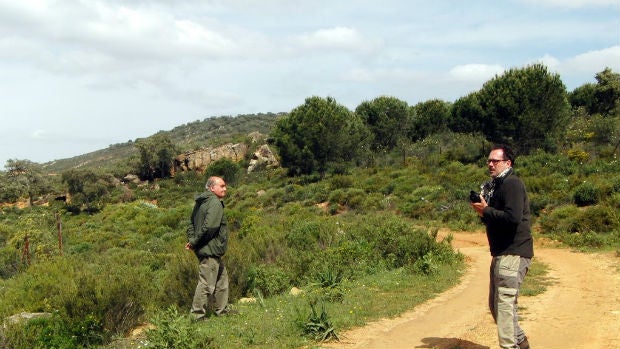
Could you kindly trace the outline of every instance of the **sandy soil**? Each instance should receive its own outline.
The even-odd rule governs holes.
[[[531,297],[519,297],[521,326],[525,330],[532,349],[620,349],[620,259],[613,253],[584,254],[552,247],[538,240],[535,247],[535,258],[549,265],[549,275],[555,282],[542,294]],[[435,298],[395,318],[382,320],[339,334],[341,342],[323,344],[324,348],[375,348],[398,349],[402,348],[469,349],[481,349],[498,348],[495,326],[487,307],[489,256],[485,233],[454,233],[453,246],[466,255],[469,267],[460,284]]]

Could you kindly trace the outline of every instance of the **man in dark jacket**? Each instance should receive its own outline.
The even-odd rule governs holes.
[[[513,173],[514,155],[510,148],[504,145],[497,145],[492,148],[487,162],[491,180],[483,184],[479,202],[471,204],[486,226],[486,231],[492,257],[490,276],[489,307],[498,328],[499,343],[501,348],[522,349],[530,348],[527,338],[518,323],[517,306],[517,300],[521,284],[527,272],[533,256],[533,241],[530,229],[530,216],[529,203],[524,183]]]
[[[227,220],[224,211],[224,204],[222,200],[227,190],[225,181],[218,177],[210,177],[205,184],[206,191],[196,197],[187,234],[188,242],[184,248],[193,250],[199,260],[199,279],[193,300],[191,311],[197,321],[206,318],[209,301],[213,301],[215,314],[219,316],[231,312],[228,303],[228,290],[229,282],[226,268],[221,258],[227,250],[228,236]]]

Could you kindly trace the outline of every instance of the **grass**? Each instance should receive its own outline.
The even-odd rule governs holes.
[[[525,296],[535,296],[543,293],[548,289],[546,288],[554,283],[553,279],[549,277],[549,269],[548,265],[537,260],[533,259],[528,272],[521,287],[520,295]]]
[[[207,322],[193,323],[185,312],[176,310],[163,310],[155,321],[161,328],[147,334],[147,339],[134,340],[133,344],[140,343],[137,347],[166,348],[161,342],[174,343],[176,336],[188,333],[192,333],[197,343],[202,341],[202,348],[318,348],[317,333],[304,334],[304,330],[311,321],[313,328],[324,330],[318,337],[337,338],[339,332],[385,317],[394,317],[433,297],[457,283],[464,270],[463,264],[459,262],[455,265],[441,265],[439,272],[429,275],[414,274],[403,268],[364,277],[354,281],[343,280],[340,285],[342,296],[342,301],[333,302],[323,301],[323,291],[320,287],[306,289],[299,295],[284,294],[264,299],[260,302],[236,304],[236,308],[240,310],[240,314],[227,317],[210,317]],[[120,341],[106,347],[110,349],[119,347]],[[164,337],[168,336],[173,339],[162,340],[162,331]],[[154,339],[159,342],[155,343],[149,339]]]

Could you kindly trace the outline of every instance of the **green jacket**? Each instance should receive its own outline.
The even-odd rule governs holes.
[[[187,233],[188,242],[192,245],[194,252],[198,258],[211,257],[220,257],[224,255],[227,249],[228,235],[227,220],[224,211],[224,203],[213,193],[208,191],[198,195],[195,199],[195,204],[192,213]]]

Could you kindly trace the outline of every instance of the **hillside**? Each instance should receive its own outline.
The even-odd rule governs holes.
[[[216,146],[231,141],[238,141],[251,132],[259,132],[263,134],[268,134],[279,116],[285,115],[285,113],[259,113],[234,116],[223,116],[206,118],[175,127],[171,130],[162,130],[157,133],[166,133],[181,153],[185,151],[203,147]],[[111,145],[107,148],[74,157],[52,161],[42,165],[47,173],[59,173],[72,168],[112,168],[128,159],[137,152],[134,143],[140,139]]]

